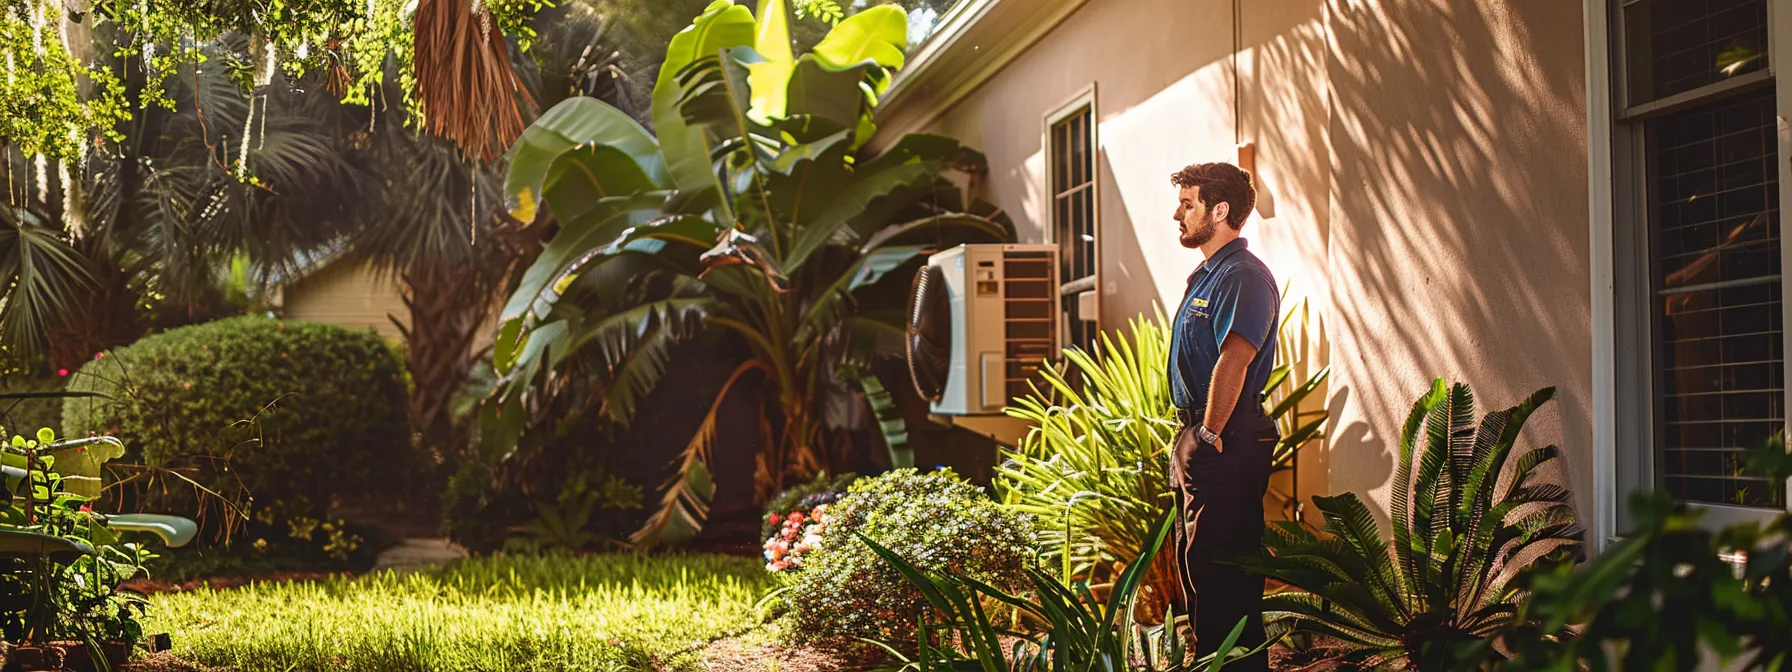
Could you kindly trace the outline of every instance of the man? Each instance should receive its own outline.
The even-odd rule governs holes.
[[[1247,621],[1238,645],[1255,648],[1265,640],[1262,619],[1263,579],[1220,561],[1257,550],[1263,530],[1263,499],[1270,474],[1272,449],[1279,437],[1275,423],[1264,414],[1262,394],[1274,365],[1280,297],[1272,273],[1248,248],[1240,232],[1256,198],[1249,174],[1229,163],[1192,164],[1171,177],[1180,191],[1176,215],[1183,247],[1201,249],[1206,259],[1192,274],[1175,319],[1169,366],[1170,387],[1182,426],[1175,439],[1170,476],[1178,506],[1177,541],[1185,603],[1197,639],[1196,652],[1202,655],[1215,651],[1242,617]],[[1267,670],[1266,652],[1228,666],[1228,670]]]

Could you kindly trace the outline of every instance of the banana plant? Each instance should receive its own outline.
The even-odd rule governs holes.
[[[1414,406],[1403,428],[1391,493],[1392,543],[1384,539],[1369,509],[1352,493],[1312,499],[1325,518],[1325,537],[1290,521],[1265,530],[1266,554],[1237,560],[1247,569],[1290,585],[1294,589],[1266,597],[1266,616],[1330,638],[1346,661],[1367,669],[1449,669],[1461,655],[1493,655],[1482,645],[1517,622],[1523,592],[1517,579],[1527,571],[1574,562],[1580,552],[1582,531],[1570,505],[1570,491],[1545,477],[1544,467],[1559,459],[1559,449],[1552,445],[1521,451],[1516,448],[1517,436],[1530,416],[1553,397],[1553,388],[1541,389],[1515,407],[1487,414],[1476,428],[1474,397],[1466,385],[1447,386],[1441,378]]]
[[[731,392],[757,391],[761,453],[756,456],[755,495],[761,500],[841,459],[824,410],[828,398],[847,393],[841,372],[879,354],[895,354],[902,333],[898,321],[867,305],[883,281],[930,251],[959,243],[1013,240],[1013,225],[995,208],[965,199],[946,173],[983,170],[983,157],[947,137],[909,134],[875,157],[860,151],[874,129],[870,113],[903,59],[907,24],[903,10],[885,4],[843,20],[809,54],[793,55],[785,0],[760,0],[756,13],[726,0],[716,0],[671,41],[652,98],[653,133],[610,105],[583,97],[558,104],[528,128],[512,151],[505,191],[519,220],[558,223],[557,231],[503,309],[493,364],[502,379],[482,406],[482,448],[490,459],[509,459],[543,399],[567,376],[589,373],[602,381],[601,416],[627,424],[646,395],[658,387],[669,361],[700,332],[725,332],[751,353],[715,375],[720,386],[691,432],[657,511],[631,539],[642,547],[688,539],[701,528],[715,487],[707,467],[719,433],[717,409]]]

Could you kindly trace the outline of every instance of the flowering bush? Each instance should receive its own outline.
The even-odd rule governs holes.
[[[823,473],[809,483],[790,488],[767,505],[762,537],[766,539],[763,548],[767,571],[782,573],[802,567],[805,557],[821,543],[828,523],[827,509],[843,495],[851,483],[858,478],[856,474],[848,473],[832,478]]]
[[[783,572],[801,567],[806,557],[820,545],[831,517],[827,513],[829,503],[820,503],[806,513],[800,510],[791,512],[781,521],[779,531],[766,540],[764,547],[764,555],[767,561],[766,570],[773,572]],[[768,522],[776,522],[777,514],[772,512],[768,517]]]
[[[811,545],[800,554],[802,568],[785,597],[795,638],[826,648],[853,651],[869,639],[912,650],[916,641],[916,618],[924,602],[923,595],[863,543],[847,542],[861,532],[928,572],[974,578],[1015,593],[1027,586],[1025,569],[1032,565],[1036,538],[1030,516],[1009,511],[948,469],[924,473],[909,468],[854,482],[847,493],[822,513],[820,543]]]

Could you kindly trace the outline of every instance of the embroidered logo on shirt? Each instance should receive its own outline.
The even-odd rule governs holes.
[[[1208,300],[1196,297],[1191,299],[1192,306],[1198,308],[1203,308],[1208,306],[1209,304]]]

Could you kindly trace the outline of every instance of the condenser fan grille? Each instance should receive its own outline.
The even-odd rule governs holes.
[[[949,372],[952,331],[949,294],[942,269],[928,264],[918,271],[912,287],[910,308],[905,331],[908,365],[918,393],[928,401],[939,401]]]

